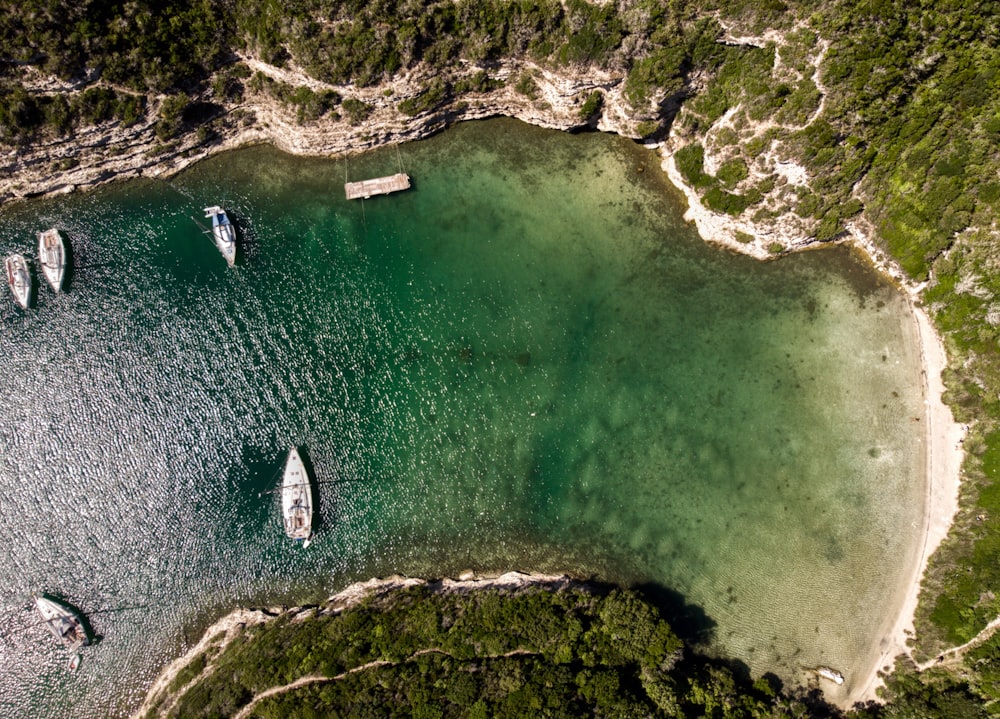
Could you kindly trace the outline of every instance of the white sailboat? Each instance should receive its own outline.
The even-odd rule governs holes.
[[[235,230],[224,209],[218,206],[204,208],[206,218],[212,219],[212,235],[215,243],[230,267],[234,266],[236,255],[236,245]]]
[[[308,546],[312,537],[312,510],[311,483],[303,462],[296,448],[293,447],[289,452],[284,472],[281,495],[284,526],[286,533],[291,539],[302,543],[304,548]]]
[[[43,594],[35,595],[36,612],[55,638],[72,652],[77,652],[81,647],[89,645],[91,641],[82,618],[74,609],[63,603]],[[70,667],[75,670],[79,665],[79,655],[75,655],[71,661]]]
[[[56,227],[37,233],[39,250],[38,257],[45,279],[56,293],[61,291],[64,277],[66,262],[66,247],[63,239]]]
[[[26,309],[30,303],[32,290],[32,281],[25,258],[19,254],[12,254],[5,259],[5,266],[8,283],[16,300],[21,307]]]

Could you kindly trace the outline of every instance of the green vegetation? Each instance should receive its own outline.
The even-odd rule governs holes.
[[[539,91],[539,88],[535,80],[529,72],[523,72],[516,81],[514,88],[517,92],[532,100],[537,99]]]
[[[975,648],[965,660],[979,668],[974,683],[941,668],[920,675],[908,666],[900,666],[886,684],[890,705],[864,705],[846,713],[824,703],[813,691],[785,691],[772,675],[753,680],[741,667],[702,657],[686,649],[654,607],[635,592],[605,586],[576,584],[556,590],[531,585],[517,590],[495,588],[437,594],[424,585],[370,596],[350,609],[334,614],[325,611],[291,612],[250,628],[220,651],[216,645],[193,659],[170,684],[170,695],[183,691],[168,712],[170,696],[160,695],[147,717],[186,719],[232,717],[268,689],[285,688],[255,702],[251,716],[267,719],[346,716],[409,717],[641,716],[680,719],[909,719],[984,719],[989,716],[982,699],[997,699],[1000,685],[1000,637]]]
[[[403,115],[414,116],[429,111],[441,105],[450,95],[451,90],[446,82],[438,81],[423,89],[419,95],[405,100],[399,103],[398,108]]]
[[[372,112],[372,107],[366,103],[356,98],[351,97],[343,99],[342,107],[347,116],[350,123],[354,125],[359,124],[367,118]]]
[[[628,113],[640,137],[662,138],[668,128],[685,146],[676,152],[677,168],[712,210],[762,221],[794,212],[819,242],[841,237],[850,221],[860,218],[875,229],[875,239],[915,280],[930,280],[922,299],[949,346],[948,401],[961,421],[971,424],[960,514],[955,529],[931,562],[917,619],[916,654],[926,657],[976,636],[1000,608],[1000,366],[1000,245],[996,238],[1000,191],[1000,51],[997,3],[984,0],[865,0],[620,0],[608,3],[550,0],[204,0],[62,3],[0,0],[0,145],[37,146],[95,124],[155,133],[154,155],[178,149],[191,132],[200,143],[213,141],[223,123],[249,124],[253,115],[236,105],[252,95],[282,102],[302,124],[327,119],[361,124],[374,110],[353,91],[419,69],[427,79],[420,93],[395,104],[404,117],[465,107],[471,93],[488,93],[502,86],[503,59],[518,58],[509,84],[530,101],[539,98],[543,71],[565,74],[599,69],[621,80]],[[904,675],[889,688],[895,705],[885,716],[958,716],[929,696],[963,706],[965,694],[986,701],[996,699],[992,655],[985,654],[952,675],[948,668]],[[238,52],[346,89],[319,91],[251,74]],[[749,172],[763,159],[790,161],[803,168],[808,184],[795,184],[775,172],[761,179]],[[580,124],[592,122],[605,99],[595,91],[580,105]],[[87,160],[76,156],[61,161],[66,168]]]
[[[311,681],[257,702],[252,715],[264,719],[343,716],[407,716],[558,717],[607,716],[766,718],[835,716],[838,712],[805,693],[784,694],[773,680],[754,681],[723,663],[684,654],[683,645],[654,607],[632,592],[606,587],[575,586],[554,591],[535,586],[516,591],[493,588],[470,592],[434,593],[422,586],[369,598],[341,614],[286,615],[250,629],[209,661],[199,655],[174,685],[181,686],[208,664],[213,669],[193,684],[165,717],[231,717],[263,691],[309,677]]]
[[[334,110],[341,101],[340,94],[330,90],[317,92],[308,87],[292,85],[274,80],[261,73],[255,73],[250,80],[250,88],[256,92],[262,92],[294,109],[299,123],[311,122]],[[216,89],[216,94],[242,94],[242,88],[237,81],[227,79],[225,86]]]
[[[588,96],[581,107],[579,113],[581,120],[588,122],[599,113],[603,106],[604,96],[600,91],[592,91]]]

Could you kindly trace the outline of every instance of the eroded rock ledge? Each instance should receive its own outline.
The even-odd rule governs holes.
[[[188,132],[166,143],[157,138],[156,126],[163,97],[154,100],[141,122],[126,128],[114,122],[81,129],[72,137],[6,151],[0,157],[0,202],[86,189],[118,179],[169,176],[208,156],[242,146],[267,143],[295,155],[332,157],[362,152],[382,145],[412,141],[437,133],[455,122],[507,115],[537,126],[567,131],[587,127],[639,140],[645,136],[651,147],[658,148],[671,181],[686,195],[689,205],[688,219],[696,224],[705,240],[762,259],[815,245],[813,222],[789,210],[788,189],[808,185],[808,174],[789,158],[779,139],[771,139],[768,151],[751,163],[750,176],[741,183],[749,188],[761,178],[779,176],[786,179],[765,193],[761,206],[769,208],[767,215],[754,220],[747,211],[736,216],[707,209],[698,192],[677,169],[674,153],[694,143],[705,146],[705,163],[708,170],[731,158],[732,146],[721,147],[713,138],[733,120],[733,112],[704,129],[692,132],[690,119],[697,119],[697,110],[689,110],[682,97],[697,95],[707,78],[693,77],[677,97],[664,99],[655,110],[635,108],[624,95],[626,70],[588,66],[551,68],[514,58],[486,68],[466,63],[448,73],[453,84],[488,76],[492,89],[483,92],[467,91],[410,116],[400,111],[401,103],[420,99],[441,72],[429,66],[418,66],[376,86],[333,85],[318,81],[293,65],[277,67],[245,54],[235,62],[258,79],[319,93],[328,91],[366,108],[363,120],[327,113],[317,119],[299,120],[293,107],[275,99],[261,84],[247,83],[241,102],[223,101],[207,92],[194,100],[219,108],[210,133]],[[825,48],[820,44],[809,57],[812,74],[802,80],[822,90],[818,70]],[[781,129],[770,121],[747,129],[751,137]],[[864,231],[851,232],[871,257],[877,252]],[[766,39],[724,37],[725,42],[758,45]],[[587,116],[587,103],[600,98],[599,109]],[[787,72],[776,52],[774,73]],[[804,123],[812,122],[822,111],[821,105]],[[890,269],[885,257],[876,257],[883,269]],[[530,78],[530,91],[524,88],[524,78]],[[784,42],[777,35],[766,42]]]

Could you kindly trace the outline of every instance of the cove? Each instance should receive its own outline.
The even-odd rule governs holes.
[[[219,155],[167,181],[145,180],[7,209],[0,217],[0,250],[31,251],[35,230],[58,225],[73,244],[73,269],[62,296],[38,287],[36,307],[20,312],[8,296],[0,307],[0,378],[11,400],[0,417],[0,529],[3,611],[10,621],[0,662],[0,715],[18,711],[44,718],[127,714],[161,667],[197,638],[197,629],[235,606],[309,602],[359,579],[396,573],[427,576],[510,569],[571,573],[645,587],[674,611],[678,630],[705,650],[742,660],[755,673],[774,672],[789,684],[804,681],[803,666],[833,665],[850,677],[869,658],[917,558],[925,494],[920,366],[915,329],[904,297],[844,249],[816,251],[765,264],[707,247],[681,219],[679,201],[651,152],[613,135],[571,135],[496,120],[461,125],[425,141],[340,160],[296,159],[262,146]],[[272,489],[289,446],[299,446],[317,478],[317,537],[305,552],[285,539]],[[34,590],[57,591],[85,611],[103,640],[87,651],[76,675],[25,606]],[[238,227],[241,257],[231,270],[194,221],[212,204],[223,204]],[[415,178],[412,191],[361,203],[344,200],[343,182],[396,172],[400,165]]]

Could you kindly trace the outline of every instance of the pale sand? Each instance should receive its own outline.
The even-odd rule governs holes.
[[[924,309],[915,303],[915,290],[911,289],[910,296],[913,314],[920,340],[924,380],[926,434],[925,447],[926,471],[926,500],[923,537],[917,565],[913,568],[908,584],[901,587],[896,597],[899,604],[896,620],[879,642],[877,658],[862,680],[855,682],[844,704],[877,699],[876,690],[883,684],[879,672],[891,669],[896,657],[910,654],[908,639],[914,635],[914,621],[922,580],[929,559],[948,533],[957,510],[965,428],[954,421],[951,411],[942,401],[944,389],[941,373],[947,365],[947,357],[942,343]]]
[[[860,248],[878,270],[899,284],[908,297],[918,335],[924,384],[925,420],[926,500],[923,534],[916,562],[906,583],[900,586],[890,605],[898,606],[894,619],[886,622],[886,633],[873,645],[871,667],[860,677],[847,677],[850,688],[841,695],[829,699],[846,708],[857,702],[877,699],[876,691],[883,683],[878,672],[891,669],[896,657],[910,654],[909,639],[913,636],[915,615],[923,576],[929,559],[949,531],[958,506],[965,427],[955,422],[950,409],[942,401],[944,386],[940,375],[948,364],[945,349],[930,319],[920,304],[920,293],[925,286],[912,283],[895,263],[872,240],[874,229],[866,223],[856,222],[849,227],[849,242]],[[668,150],[661,147],[662,166],[671,181],[686,197],[688,205],[684,218],[693,223],[704,241],[761,259],[773,258],[766,244],[777,241],[789,249],[804,248],[812,244],[808,239],[796,236],[797,227],[773,221],[766,235],[757,226],[710,210],[703,205],[696,190],[686,184]],[[743,243],[735,240],[737,230],[753,236],[753,242]]]

